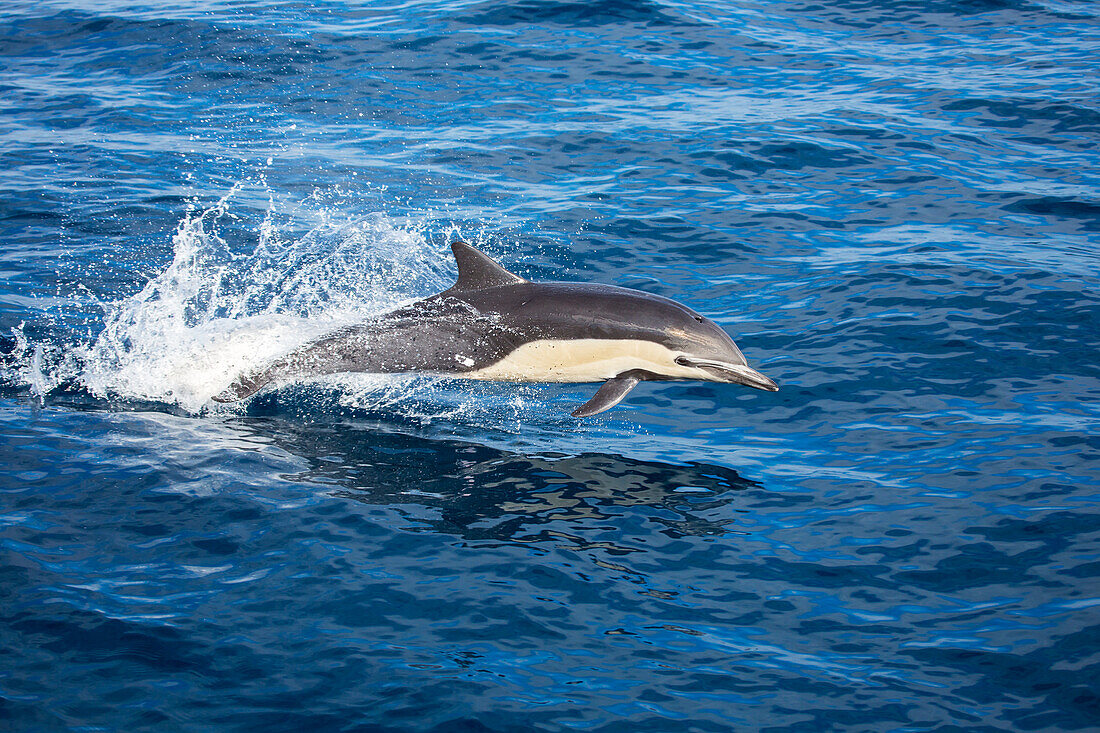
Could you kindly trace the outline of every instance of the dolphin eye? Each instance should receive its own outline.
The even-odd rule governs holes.
[[[683,356],[680,356],[675,359],[675,364],[682,366],[691,366],[691,364],[687,357]]]
[[[701,323],[704,322],[704,318],[702,316],[696,315],[694,316],[693,316],[696,321]]]

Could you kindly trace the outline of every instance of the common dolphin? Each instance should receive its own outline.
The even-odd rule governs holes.
[[[582,283],[534,283],[512,273],[469,244],[457,240],[451,244],[458,268],[457,282],[448,290],[363,323],[340,329],[303,346],[258,371],[242,375],[212,399],[227,403],[248,397],[273,381],[344,372],[389,373],[416,372],[479,380],[538,382],[604,382],[593,397],[571,413],[575,417],[589,417],[617,405],[641,380],[698,380],[741,384],[763,390],[777,391],[775,382],[750,367],[735,343],[717,324],[670,299],[622,287]]]

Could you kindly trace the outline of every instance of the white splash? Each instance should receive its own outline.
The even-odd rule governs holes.
[[[243,252],[227,243],[228,230],[239,240],[245,216],[232,211],[237,186],[216,205],[183,218],[173,237],[173,260],[138,293],[106,307],[105,327],[91,345],[74,350],[81,365],[78,380],[89,392],[104,398],[142,399],[174,404],[194,414],[216,408],[210,398],[225,388],[238,374],[261,366],[324,333],[387,310],[418,295],[445,287],[444,259],[415,226],[401,226],[384,214],[352,219],[320,211],[299,210],[283,216],[270,201],[263,220],[249,230],[256,239]],[[310,220],[304,233],[293,235],[304,219]]]

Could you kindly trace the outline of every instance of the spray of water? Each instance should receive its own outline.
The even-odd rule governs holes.
[[[213,206],[188,212],[172,236],[172,261],[135,295],[103,305],[104,327],[91,342],[61,350],[46,344],[32,345],[17,331],[8,358],[23,385],[41,396],[67,383],[102,399],[156,401],[197,413],[220,409],[210,399],[241,373],[259,367],[322,334],[381,313],[417,297],[446,288],[451,277],[445,251],[425,237],[425,221],[402,221],[383,214],[351,217],[333,207],[314,205],[278,206],[269,196],[265,210],[241,204],[243,186],[236,186]],[[402,399],[410,379],[352,378],[347,387],[371,404]]]

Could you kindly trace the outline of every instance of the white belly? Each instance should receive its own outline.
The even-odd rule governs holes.
[[[501,360],[484,368],[458,375],[465,378],[498,381],[575,382],[592,382],[605,381],[630,370],[641,369],[670,378],[699,379],[700,370],[675,364],[677,354],[655,342],[638,340],[589,339],[569,340],[540,340],[523,344]]]

